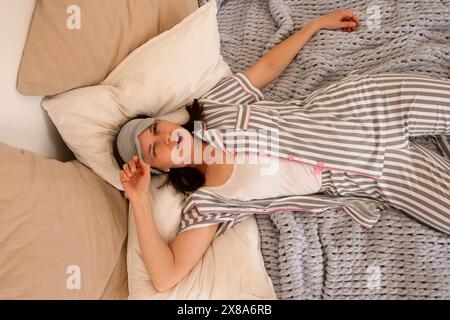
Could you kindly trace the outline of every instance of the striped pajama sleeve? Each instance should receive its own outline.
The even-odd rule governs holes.
[[[242,73],[238,73],[234,75],[223,79],[213,88],[201,97],[200,100],[212,100],[215,102],[231,104],[241,104],[254,103],[259,101],[264,100],[264,96],[262,92],[252,84],[248,78]]]
[[[228,199],[215,195],[212,191],[200,189],[189,196],[182,213],[181,223],[178,232],[183,232],[190,229],[207,226],[216,223],[220,223],[219,227],[216,233],[216,237],[244,219],[253,214],[270,214],[284,212],[301,212],[312,213],[321,212],[333,208],[341,208],[354,219],[366,228],[371,228],[378,220],[385,207],[384,203],[369,198],[353,197],[344,197],[324,195],[316,195],[279,197],[247,201]]]

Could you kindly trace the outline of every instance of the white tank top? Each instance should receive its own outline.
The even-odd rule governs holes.
[[[204,187],[209,190],[228,199],[246,200],[259,199],[297,195],[307,195],[316,193],[321,189],[322,178],[322,174],[314,174],[313,167],[296,162],[274,157],[260,157],[261,160],[250,163],[248,157],[245,155],[236,154],[232,173],[228,180],[220,186]]]

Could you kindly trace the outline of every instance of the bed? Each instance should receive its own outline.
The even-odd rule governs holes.
[[[144,60],[138,60],[142,46],[131,54],[97,87],[99,79],[93,78],[90,83],[72,83],[65,93],[53,87],[40,95],[57,95],[44,99],[43,104],[66,144],[78,159],[66,162],[45,158],[27,150],[0,143],[0,176],[11,183],[1,185],[0,208],[0,297],[7,299],[342,299],[450,299],[450,237],[418,223],[398,210],[388,209],[373,229],[366,231],[338,209],[312,215],[297,212],[289,212],[268,216],[258,215],[236,225],[213,243],[205,256],[182,283],[166,293],[155,292],[141,259],[130,208],[111,170],[92,165],[92,146],[83,141],[83,135],[89,134],[103,153],[105,138],[96,136],[100,128],[111,135],[118,119],[133,115],[131,109],[122,108],[127,97],[111,95],[107,90],[126,91],[149,89],[137,82],[130,86],[122,86],[129,74],[122,72],[131,64],[140,66],[134,69],[136,79],[143,79],[139,69],[151,70]],[[378,73],[386,71],[407,72],[450,78],[450,2],[442,1],[413,2],[405,1],[386,1],[379,7],[368,1],[360,1],[344,7],[358,14],[365,28],[350,34],[340,31],[319,31],[280,77],[262,91],[268,99],[276,101],[295,99],[351,74]],[[312,18],[336,9],[336,4],[330,1],[268,0],[217,0],[217,21],[220,38],[220,53],[223,58],[203,89],[211,87],[222,77],[244,70],[271,48]],[[154,216],[162,237],[167,240],[175,235],[183,199],[171,191],[159,191],[152,185],[152,198],[159,214]],[[450,159],[450,136],[412,138],[417,142]],[[101,104],[118,103],[120,108],[99,108]],[[184,114],[172,114],[173,122],[182,121]],[[133,44],[135,49],[154,35]],[[35,88],[24,88],[29,94],[36,95]],[[200,10],[208,1],[198,0]],[[204,31],[215,25],[199,25]],[[91,121],[102,114],[102,122]],[[217,39],[206,33],[203,39]],[[169,102],[163,101],[162,113]],[[56,80],[53,85],[68,84]],[[82,154],[77,143],[84,144]],[[179,20],[192,11],[192,6]]]
[[[281,299],[381,299],[450,298],[450,237],[424,226],[395,209],[388,209],[373,229],[366,231],[352,222],[350,217],[334,210],[315,215],[290,212],[268,216],[257,214],[256,219],[260,231],[262,252],[266,268],[273,282],[277,297]],[[380,5],[365,0],[340,5],[346,9],[356,12],[366,27],[355,33],[322,30],[311,39],[279,78],[262,90],[268,100],[280,101],[298,98],[350,74],[373,74],[385,72],[402,72],[429,75],[450,79],[450,1],[385,1]],[[264,53],[312,18],[333,10],[336,5],[333,1],[270,0],[266,1],[241,1],[225,0],[219,2],[218,18],[222,54],[233,72],[239,72],[250,66]],[[417,137],[411,139],[448,158],[449,136],[434,137]]]
[[[118,180],[119,168],[112,153],[112,143],[122,122],[137,113],[159,113],[174,122],[185,122],[187,113],[181,106],[211,88],[223,77],[232,74],[221,55],[216,15],[217,9],[215,1],[199,8],[196,0],[185,0],[182,5],[176,0],[146,1],[117,0],[79,1],[75,7],[71,1],[39,0],[35,8],[18,73],[16,90],[24,95],[45,96],[41,103],[67,147],[74,153],[76,160],[66,161],[48,158],[22,147],[0,142],[0,176],[5,183],[0,184],[0,299],[275,299],[275,292],[265,269],[259,247],[259,235],[255,219],[249,219],[210,245],[204,256],[184,279],[170,290],[159,292],[154,288],[142,261],[131,209]],[[149,196],[159,234],[168,242],[175,235],[180,222],[183,199],[171,189],[156,190],[159,181],[155,176]],[[83,8],[84,15],[77,15]]]

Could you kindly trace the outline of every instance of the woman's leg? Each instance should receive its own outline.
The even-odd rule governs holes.
[[[403,211],[418,220],[440,231],[450,234],[450,160],[447,159],[415,143],[411,142],[409,148],[399,149],[390,149],[386,151],[383,174],[377,181],[383,200],[392,206]]]
[[[385,135],[386,143],[386,148],[392,148],[396,149],[407,148],[409,143],[409,137],[428,135],[450,135],[450,79],[438,78],[408,74],[387,73],[369,76],[376,82],[383,99],[386,121]]]

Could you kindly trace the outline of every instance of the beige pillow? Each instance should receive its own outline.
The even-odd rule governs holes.
[[[18,76],[17,91],[27,95],[53,95],[75,88],[98,84],[132,51],[153,37],[171,28],[198,8],[197,0],[64,0],[39,0],[36,5]]]
[[[19,149],[0,142],[0,217],[0,299],[126,299],[128,294],[124,264],[125,255],[122,249],[127,235],[127,203],[118,190],[106,183],[88,168],[76,160],[64,163],[56,160],[46,159],[37,154],[23,149]]]
[[[129,299],[269,299],[277,299],[271,280],[266,271],[259,244],[259,231],[254,217],[252,216],[237,224],[214,240],[202,258],[184,279],[171,289],[164,292],[158,292],[153,286],[142,259],[136,228],[130,205],[129,212],[128,247],[127,258],[129,288],[130,294]],[[168,243],[175,237],[181,218],[181,211],[184,205],[184,197],[170,185],[157,189],[166,178],[161,176],[154,176],[152,180],[149,196],[154,219],[161,237]]]
[[[119,178],[119,168],[113,153],[113,142],[122,124],[138,114],[165,115],[165,119],[180,124],[188,120],[188,114],[183,106],[210,90],[223,78],[232,74],[228,65],[224,62],[220,52],[220,38],[216,19],[217,7],[216,2],[211,0],[171,29],[153,38],[126,57],[100,85],[72,90],[68,92],[44,99],[42,105],[49,115],[67,145],[79,160],[108,182],[123,191]]]

